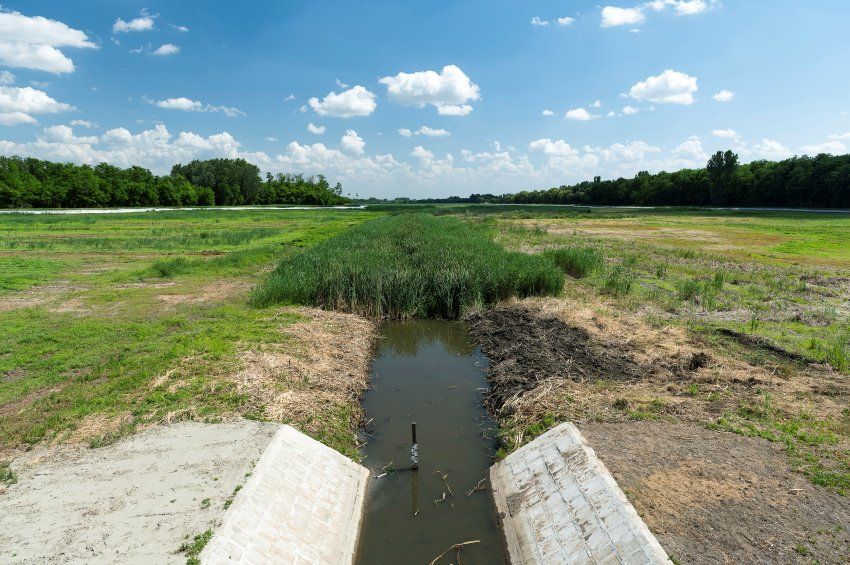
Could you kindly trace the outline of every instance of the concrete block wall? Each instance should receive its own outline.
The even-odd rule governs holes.
[[[284,424],[273,438],[244,486],[237,494],[222,523],[200,555],[203,564],[250,564],[269,563],[341,565],[353,562],[359,534],[366,487],[369,475],[368,470],[328,447]]]
[[[513,565],[540,564],[670,564],[665,552],[629,502],[605,466],[598,458],[574,425],[564,423],[532,441],[493,466],[490,472],[493,493],[504,531],[508,550]]]

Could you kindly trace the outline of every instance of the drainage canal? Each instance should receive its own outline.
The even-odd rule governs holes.
[[[368,420],[364,463],[372,472],[361,532],[357,563],[361,565],[412,563],[429,564],[442,552],[455,544],[478,541],[462,546],[462,562],[466,564],[498,564],[507,562],[487,477],[496,443],[494,438],[495,426],[483,409],[481,392],[486,385],[483,371],[487,358],[474,346],[463,323],[429,320],[404,321],[384,324],[371,375],[373,388],[365,394],[364,404]],[[419,466],[417,471],[411,471],[411,425],[414,421],[417,425]],[[435,563],[457,563],[457,549],[452,549]]]

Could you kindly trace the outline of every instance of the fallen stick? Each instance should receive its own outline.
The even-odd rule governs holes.
[[[440,475],[442,479],[446,485],[449,493],[452,496],[454,496],[453,492],[447,480],[448,474],[444,474],[440,471],[438,470],[434,473]]]
[[[474,486],[468,491],[467,491],[466,495],[467,497],[471,496],[474,492],[486,490],[486,486],[481,483],[483,483],[488,479],[484,478],[483,478]]]
[[[462,547],[467,545],[480,543],[480,540],[471,540],[464,542],[455,544],[451,546],[445,550],[430,562],[429,565],[433,565],[446,554],[453,550],[457,550],[459,552]]]

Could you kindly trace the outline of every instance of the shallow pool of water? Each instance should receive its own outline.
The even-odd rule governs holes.
[[[427,564],[452,544],[476,540],[481,542],[464,546],[462,556],[465,565],[507,563],[488,480],[482,483],[487,489],[466,494],[487,476],[496,444],[495,427],[482,406],[482,393],[486,384],[483,371],[487,358],[474,346],[463,323],[428,320],[405,321],[384,324],[371,375],[373,388],[366,393],[364,403],[368,420],[364,463],[372,471],[360,539],[358,561],[359,565],[415,563]],[[410,471],[411,422],[416,422],[419,458],[419,471]],[[456,552],[452,550],[438,563],[457,563]]]

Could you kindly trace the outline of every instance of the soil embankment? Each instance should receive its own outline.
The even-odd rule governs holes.
[[[576,423],[669,554],[684,563],[774,562],[844,563],[850,551],[850,497],[840,495],[840,481],[824,487],[812,483],[839,475],[848,446],[839,432],[827,432],[824,423],[842,421],[850,390],[846,375],[780,358],[772,365],[752,365],[689,335],[682,327],[651,327],[636,316],[609,308],[603,303],[585,303],[567,298],[514,301],[467,317],[474,338],[490,360],[488,408],[498,418],[506,450],[514,449],[562,421]],[[783,435],[792,425],[800,432],[794,437]],[[829,446],[810,440],[819,432]],[[803,457],[815,458],[816,468]]]

